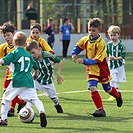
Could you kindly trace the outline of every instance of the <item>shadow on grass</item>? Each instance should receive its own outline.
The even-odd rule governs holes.
[[[38,132],[43,130],[45,132],[49,131],[47,132],[53,131],[53,133],[55,132],[57,133],[57,132],[61,133],[64,132],[68,133],[67,132],[69,133],[71,132],[82,133],[80,132],[84,133],[83,132],[87,133],[91,132],[90,133],[92,132],[95,133],[93,132],[98,133],[103,133],[107,132],[112,133],[125,133],[122,129],[113,129],[110,127],[102,127],[102,125],[97,125],[97,127],[95,127],[95,128],[88,125],[88,127],[78,127],[80,128],[76,127],[64,127],[60,126],[54,127],[55,126],[46,125],[48,126],[43,128],[41,127],[35,127],[31,125],[33,124],[29,124],[32,126],[24,126],[26,125],[22,126],[17,126],[17,128],[19,128],[20,133],[24,131],[20,131],[23,129],[26,129],[28,131],[30,127],[33,131],[34,130]],[[130,131],[125,131],[127,132],[126,133],[130,133],[132,132]],[[8,126],[8,128],[10,128],[13,126]],[[34,123],[37,124],[39,123]]]
[[[99,117],[93,117],[90,113],[86,113],[86,116],[74,114],[68,113],[63,113],[61,117],[61,115],[59,116],[47,116],[48,119],[51,118],[55,119],[54,118],[57,120],[59,119],[68,120],[82,120],[97,121],[112,122],[119,122],[117,121],[122,122],[129,120],[132,120],[132,117],[126,117],[126,119],[124,115],[124,117],[120,116],[122,117],[113,116]]]
[[[81,127],[80,128],[74,127],[46,127],[46,129],[53,129],[54,131],[59,130],[62,132],[66,132],[67,133],[68,130],[68,133],[72,132],[79,133],[84,133],[82,132],[89,133],[95,133],[93,132],[98,133],[107,133],[105,132],[114,133],[125,133],[125,131],[118,129],[112,129],[111,127],[109,128],[105,128],[98,126],[95,128],[89,127],[89,124],[87,128]],[[133,133],[130,131],[126,131],[126,133]]]
[[[133,117],[125,117],[127,118],[121,116],[121,117],[114,116],[100,117],[94,117],[88,113],[88,115],[86,112],[86,115],[80,115],[69,113],[64,113],[62,114],[58,114],[58,116],[47,116],[48,123],[47,127],[44,128],[40,127],[40,126],[39,122],[34,121],[31,123],[22,123],[20,127],[18,124],[17,129],[18,127],[21,132],[21,129],[27,129],[27,130],[31,128],[33,130],[39,129],[38,130],[40,131],[45,130],[46,132],[52,130],[54,132],[73,132],[86,132],[86,133],[90,132],[102,133],[106,132],[115,133],[125,133],[125,130],[120,129],[122,128],[115,129],[111,127],[107,124],[107,126],[106,127],[102,125],[104,121],[104,125],[106,125],[106,123],[110,123],[110,124],[115,122],[119,122],[119,124],[124,123],[122,122],[126,122],[133,119],[131,118]],[[63,124],[59,125],[60,124],[54,126],[54,124],[53,123],[51,127],[50,123],[49,125],[50,118],[53,122],[54,123],[56,119],[56,121],[59,121]],[[68,121],[75,122],[75,121],[76,119],[76,123],[73,125],[75,126],[70,126],[72,125],[68,123],[70,122]],[[94,122],[96,121],[97,125],[94,125],[90,124],[89,126],[89,123]],[[87,120],[88,126],[84,126],[84,122],[85,124]],[[131,133],[129,128],[127,132],[126,130],[126,133]],[[79,122],[83,120],[85,121],[80,123]],[[13,126],[7,126],[10,127],[15,127]],[[36,117],[38,117],[37,115]],[[101,125],[100,123],[101,121]],[[69,124],[66,124],[67,123]],[[39,126],[36,126],[37,125]]]
[[[78,99],[74,98],[76,99],[72,98],[60,97],[59,98],[61,102],[62,100],[62,104],[65,100],[68,104],[69,102],[72,103],[76,102],[77,104],[82,103],[89,103],[87,104],[92,103],[93,105],[93,103],[92,99],[89,99],[89,98],[85,100],[86,99],[80,99],[76,98]],[[112,101],[107,101],[107,99],[102,99],[103,105],[114,105],[115,107],[116,103],[116,100]],[[131,108],[132,100],[132,99],[128,100],[123,100],[123,105],[126,106],[130,106]]]
[[[59,97],[60,100],[68,101],[66,102],[70,101],[71,103],[76,101],[77,103],[80,102],[86,102],[89,103],[87,102],[92,102],[92,100],[86,99],[87,100],[81,99],[77,99],[71,98]],[[63,102],[64,101],[62,101],[62,102]]]

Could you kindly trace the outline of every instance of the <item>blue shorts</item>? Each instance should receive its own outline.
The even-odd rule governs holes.
[[[89,90],[91,86],[93,86],[97,87],[98,81],[96,80],[89,80],[88,83],[88,88]],[[102,86],[105,91],[109,91],[111,89],[110,82],[106,83],[108,84],[102,84]]]
[[[89,89],[92,85],[93,86],[97,87],[98,81],[96,80],[89,80],[88,83],[88,87]]]

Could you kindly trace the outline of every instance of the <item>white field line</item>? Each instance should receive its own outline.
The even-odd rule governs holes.
[[[90,90],[82,90],[78,91],[73,91],[63,92],[57,93],[57,95],[62,94],[68,94],[77,93],[88,92]],[[121,90],[121,92],[123,92],[128,93],[133,92],[133,90]],[[46,94],[38,94],[38,96],[42,96]],[[104,90],[97,90],[100,92],[104,92]],[[1,97],[0,99],[2,99]]]
[[[73,91],[63,92],[57,93],[57,95],[62,94],[70,94],[75,93],[88,92],[90,90],[82,90],[78,91]],[[133,90],[122,90],[119,92],[124,92],[128,93],[133,92]],[[104,90],[97,90],[100,92],[104,92]],[[38,94],[38,96],[41,96],[46,94]]]

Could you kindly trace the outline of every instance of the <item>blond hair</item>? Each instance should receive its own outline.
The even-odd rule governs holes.
[[[16,32],[13,38],[13,42],[18,46],[24,46],[26,42],[27,37],[25,33],[20,31],[18,32]]]
[[[109,35],[112,31],[112,33],[117,34],[115,33],[120,34],[121,30],[119,26],[111,25],[108,29],[107,33],[108,32]]]

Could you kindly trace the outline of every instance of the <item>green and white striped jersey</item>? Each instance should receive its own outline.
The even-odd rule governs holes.
[[[125,61],[124,59],[125,59],[126,52],[126,48],[121,40],[120,41],[117,45],[116,44],[115,46],[113,41],[108,42],[107,45],[107,53],[108,57],[112,56],[117,57],[122,57],[122,59],[120,60],[108,60],[109,69],[111,70],[123,65],[124,65]]]
[[[36,60],[37,64],[38,62],[39,69],[39,73],[37,81],[41,84],[45,85],[53,83],[54,77],[54,68],[53,61],[54,63],[58,63],[62,60],[61,59],[48,52],[44,51],[41,51],[42,55],[42,59],[43,57],[42,61]]]
[[[13,77],[12,75],[12,80],[13,84],[12,84],[14,88],[20,87],[24,87],[33,88],[34,86],[33,78],[31,72],[32,68],[36,69],[34,70],[38,69],[37,63],[36,62],[32,57],[24,48],[18,47],[18,48],[11,52],[6,56],[2,58],[4,61],[4,65],[10,65],[10,69],[12,73]]]

